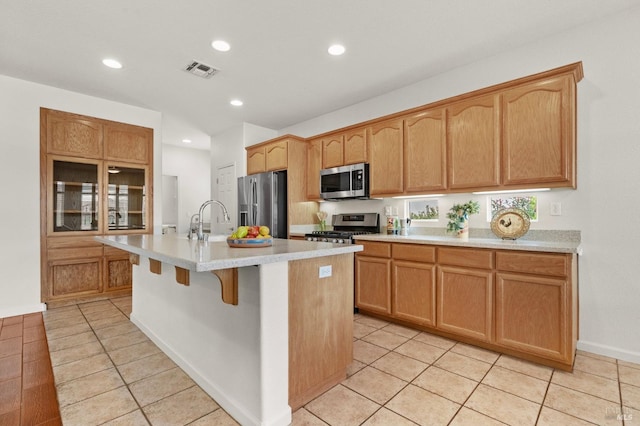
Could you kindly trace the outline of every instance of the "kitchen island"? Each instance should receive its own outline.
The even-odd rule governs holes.
[[[362,250],[361,246],[274,239],[271,248],[230,248],[225,241],[195,241],[170,235],[96,236],[99,242],[130,252],[133,264],[133,299],[131,320],[230,414],[242,425],[285,425],[290,423],[292,411],[343,379],[352,360],[353,278],[354,252]]]

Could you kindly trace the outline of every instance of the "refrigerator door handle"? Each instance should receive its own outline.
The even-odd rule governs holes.
[[[257,179],[252,177],[251,182],[251,192],[252,214],[251,221],[250,225],[254,225],[253,226],[257,225],[258,208],[257,191]]]

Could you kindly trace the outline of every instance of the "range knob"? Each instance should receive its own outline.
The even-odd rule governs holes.
[[[338,239],[337,238],[333,238],[331,242],[334,243],[338,243]]]
[[[340,244],[344,244],[345,242],[345,240],[343,239],[339,239],[337,242]]]

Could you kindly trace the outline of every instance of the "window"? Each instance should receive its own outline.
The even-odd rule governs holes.
[[[488,216],[487,220],[490,221],[495,213],[499,210],[506,208],[518,208],[524,210],[528,214],[531,221],[538,221],[538,201],[536,196],[521,196],[501,197],[498,195],[488,197]]]
[[[412,220],[437,221],[439,218],[439,213],[438,200],[436,199],[429,198],[425,199],[413,199],[407,201],[407,210],[409,214],[409,218]]]

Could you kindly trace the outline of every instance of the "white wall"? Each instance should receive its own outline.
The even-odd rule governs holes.
[[[161,168],[160,143],[161,113],[130,106],[0,75],[0,145],[4,154],[0,158],[0,193],[2,197],[2,207],[0,211],[1,240],[0,245],[0,266],[3,276],[0,282],[0,317],[4,317],[42,310],[44,306],[40,302],[40,175],[40,106],[153,128],[154,132],[154,160],[155,166],[154,187],[158,188],[155,193],[154,212],[161,212],[160,196]],[[156,232],[160,232],[161,214],[154,214],[154,224]]]
[[[178,233],[186,235],[188,231],[189,222],[192,215],[197,213],[200,206],[203,202],[209,199],[211,189],[210,184],[210,150],[187,148],[166,144],[162,144],[162,174],[176,176],[178,181]]]
[[[248,123],[242,123],[242,125],[236,126],[216,135],[212,136],[211,145],[211,199],[217,199],[218,195],[218,186],[216,182],[217,173],[219,168],[231,165],[235,166],[236,177],[242,176],[246,176],[246,154],[245,147],[252,145],[274,138],[278,136],[278,132],[274,130],[258,126]],[[226,206],[232,222],[231,226],[235,228],[237,225],[237,201]],[[215,217],[220,214],[220,209],[213,209],[212,223],[215,222]],[[237,200],[237,186],[234,190],[235,195],[232,199]]]
[[[542,229],[577,229],[582,231],[584,255],[579,258],[580,286],[580,333],[579,348],[640,363],[640,293],[638,261],[639,255],[640,227],[635,225],[635,215],[640,209],[638,186],[640,179],[640,85],[637,80],[640,68],[640,47],[637,30],[640,26],[640,7],[460,68],[370,100],[282,130],[305,137],[484,87],[583,60],[585,78],[578,84],[578,189],[574,191],[563,190],[541,193],[541,212],[545,215],[535,227]],[[549,217],[547,209],[551,200],[562,202],[562,217]],[[470,196],[466,194],[447,198],[447,203],[467,200]],[[472,218],[471,226],[488,226],[479,216]]]

